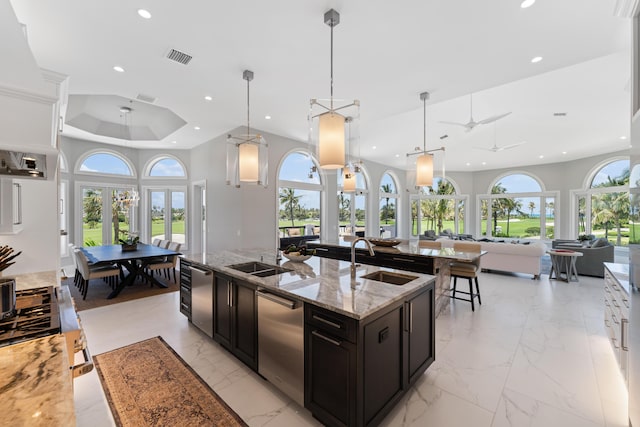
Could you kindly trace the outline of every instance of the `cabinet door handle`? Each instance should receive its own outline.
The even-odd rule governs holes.
[[[616,299],[612,300],[612,303],[614,306],[619,308],[620,307],[616,300],[614,300]]]
[[[342,329],[342,326],[339,324],[323,318],[319,316],[315,315],[312,315],[312,318],[323,323],[331,326],[338,329]]]
[[[413,263],[416,261],[411,259],[401,258],[393,257],[392,260],[397,261],[408,262]]]
[[[232,300],[231,283],[229,282],[227,282],[227,305],[230,307],[232,307]]]
[[[622,350],[628,351],[629,349],[627,344],[628,326],[628,319],[624,318],[623,318],[621,322],[622,322],[621,329],[621,346]]]
[[[321,339],[337,346],[341,346],[341,341],[336,340],[325,336],[314,330],[311,334]]]
[[[317,250],[315,251],[328,252],[329,250],[329,249],[318,247],[317,247],[313,249]]]
[[[412,333],[413,325],[413,304],[411,301],[409,304],[409,333]]]
[[[614,323],[619,324],[619,322],[614,314],[611,314],[611,317]]]

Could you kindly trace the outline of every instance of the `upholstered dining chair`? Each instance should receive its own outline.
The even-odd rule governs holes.
[[[81,283],[79,288],[84,300],[86,299],[90,279],[103,278],[108,278],[110,285],[117,284],[118,277],[120,274],[120,268],[117,266],[109,265],[89,266],[88,259],[81,250],[76,250],[76,257],[78,264],[78,268],[82,278],[80,282]]]
[[[450,297],[456,299],[471,302],[472,311],[475,311],[474,299],[478,297],[478,303],[481,304],[481,299],[478,281],[478,276],[480,269],[480,257],[478,256],[473,262],[462,262],[456,261],[450,263],[450,273],[453,280],[453,287],[449,289],[451,293]],[[478,243],[462,242],[455,242],[453,247],[456,252],[481,252],[481,245]],[[457,290],[457,278],[466,278],[469,282],[469,292]],[[461,293],[469,296],[469,298],[456,297],[456,293]],[[475,293],[472,285],[475,280]]]
[[[158,238],[154,238],[152,242],[152,245],[155,246],[160,246],[160,245],[162,241],[162,240]]]
[[[170,246],[168,245],[172,242],[169,240],[161,240],[159,244],[157,245],[161,248],[166,249]]]
[[[421,240],[419,240],[418,244],[420,248],[437,249],[441,249],[442,247],[442,243],[437,241]]]
[[[159,270],[164,271],[164,277],[170,280],[170,271],[173,270],[173,279],[174,283],[177,283],[176,278],[176,267],[178,255],[174,255],[166,257],[160,261],[149,263],[146,268],[153,277],[154,271]],[[178,253],[181,247],[181,243],[174,242],[170,242],[168,249]]]

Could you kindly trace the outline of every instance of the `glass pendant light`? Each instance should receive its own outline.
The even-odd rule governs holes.
[[[345,121],[348,125],[348,136],[346,145],[347,147],[347,162],[343,168],[343,192],[355,192],[356,188],[356,169],[355,164],[351,156],[352,141],[351,130],[351,124],[354,120],[350,117],[346,117]]]
[[[251,134],[250,127],[250,97],[249,84],[255,74],[252,71],[246,70],[243,73],[243,79],[247,81],[247,127],[246,134],[234,136],[228,134],[227,141],[227,177],[226,181],[227,185],[233,185],[239,188],[241,183],[267,186],[268,172],[268,146],[263,137],[259,134]]]
[[[332,8],[324,14],[324,21],[331,29],[331,48],[330,55],[331,59],[330,74],[330,100],[311,99],[309,117],[310,143],[317,145],[317,154],[320,167],[324,169],[339,169],[345,166],[345,129],[346,117],[349,116],[359,120],[359,101],[355,100],[348,104],[340,106],[336,104],[333,95],[333,29],[340,21],[340,14]],[[328,100],[328,106],[322,103]]]
[[[423,102],[423,114],[424,118],[423,137],[423,150],[416,160],[416,186],[420,187],[427,186],[431,186],[433,182],[433,155],[426,150],[426,101],[429,97],[429,92],[424,92],[420,94],[420,98]]]

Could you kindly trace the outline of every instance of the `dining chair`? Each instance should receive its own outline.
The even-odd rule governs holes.
[[[84,301],[86,298],[89,282],[91,279],[106,278],[109,280],[109,284],[113,287],[114,283],[117,284],[118,277],[120,274],[120,268],[116,266],[110,265],[90,266],[87,257],[81,250],[76,250],[76,258],[78,262],[78,266],[82,278],[80,282],[80,290],[83,296]]]
[[[453,287],[449,289],[451,293],[450,298],[471,302],[472,311],[475,311],[474,299],[478,297],[478,302],[481,306],[481,299],[478,282],[478,274],[480,270],[480,255],[470,262],[466,262],[454,261],[449,264],[451,277],[453,278]],[[462,242],[455,242],[453,247],[456,252],[464,252],[481,253],[481,245],[478,243]],[[457,290],[456,286],[458,277],[468,279],[469,283],[469,292]],[[456,297],[456,293],[469,294],[469,298]],[[473,284],[474,280],[476,290],[474,293]]]
[[[163,240],[165,239],[161,240],[159,244],[158,245],[160,248],[167,249],[169,245],[172,242],[169,240]]]
[[[158,238],[154,238],[152,242],[152,245],[155,246],[160,246],[162,240]]]
[[[170,271],[173,270],[173,280],[176,284],[176,267],[177,263],[178,255],[171,255],[164,258],[164,260],[157,262],[153,262],[147,265],[147,269],[153,278],[154,271],[159,270],[163,271],[166,279],[170,280]],[[175,242],[170,242],[168,249],[178,253],[181,247],[181,243]]]
[[[74,284],[77,288],[79,286],[80,276],[81,278],[80,272],[78,268],[78,262],[76,252],[78,250],[76,246],[74,244],[70,243],[68,246],[75,270],[74,275]]]

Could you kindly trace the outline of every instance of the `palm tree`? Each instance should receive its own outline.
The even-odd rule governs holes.
[[[295,216],[296,208],[299,208],[299,201],[302,196],[296,195],[294,188],[282,188],[279,195],[280,200],[280,204],[284,206],[285,211],[289,214],[289,219],[290,217],[292,227],[295,226]]]
[[[530,209],[530,216],[533,216],[533,212],[534,212],[536,206],[535,202],[531,201],[530,201],[528,205],[529,211]]]
[[[383,209],[383,214],[385,222],[385,224],[388,224],[389,212],[389,202],[390,198],[386,196],[385,201],[386,199],[386,205],[384,211]],[[388,194],[392,192],[392,189],[390,184],[385,184],[381,186],[381,192],[386,193]]]
[[[493,227],[493,234],[496,235],[498,215],[504,215],[505,208],[505,204],[510,199],[502,198],[497,199],[493,199],[492,205],[491,207],[492,211]],[[493,186],[491,193],[494,194],[502,194],[506,193],[506,188],[499,182]]]

